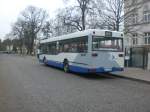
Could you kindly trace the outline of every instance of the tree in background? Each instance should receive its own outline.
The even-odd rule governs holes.
[[[103,13],[102,15],[104,19],[106,24],[107,24],[108,28],[109,29],[119,31],[121,23],[123,23],[124,15],[123,10],[124,12],[124,0],[107,0],[103,1],[105,5],[104,4],[105,8],[103,9]]]
[[[49,38],[52,36],[53,32],[53,27],[51,19],[50,21],[46,21],[46,22],[43,27],[42,29],[43,35],[44,37]]]
[[[82,29],[83,30],[85,30],[86,26],[85,28],[86,18],[86,14],[90,8],[89,5],[91,0],[77,0],[79,9],[80,9],[81,13]]]
[[[0,41],[0,51],[3,51],[4,47],[3,49],[3,44],[1,38]]]
[[[124,0],[108,0],[104,1],[100,0],[74,0],[76,1],[76,5],[69,7],[69,6],[64,9],[63,10],[64,25],[71,26],[75,28],[80,31],[91,28],[106,29],[117,30],[117,32],[120,28],[120,25],[123,25],[123,16],[124,18],[123,12],[124,4]],[[66,0],[68,1],[70,0]]]
[[[17,49],[17,47],[22,55],[23,51],[23,48],[25,44],[24,45],[25,41],[24,32],[25,30],[26,22],[19,19],[18,19],[16,23],[14,24],[12,28],[12,33],[14,37],[15,35],[15,39],[13,39],[13,45],[14,49]]]
[[[16,54],[18,51],[18,47],[19,49],[20,51],[21,49],[21,53],[23,53],[22,48],[22,46],[20,50],[19,46],[20,48],[20,39],[16,38],[14,38],[13,40],[12,38],[12,43],[13,47],[12,52],[13,50]]]
[[[21,50],[24,45],[27,49],[27,54],[32,54],[34,50],[33,51],[34,47],[34,43],[37,37],[37,35],[42,29],[48,16],[48,15],[44,9],[43,11],[43,9],[31,6],[28,7],[23,11],[19,17],[18,21],[14,24],[14,26],[12,30],[13,30],[14,35],[16,35],[20,41],[20,50],[23,51]]]
[[[11,39],[8,38],[3,41],[4,49],[4,50],[9,51],[10,51],[12,46],[12,42]]]
[[[34,47],[34,41],[36,40],[37,36],[37,35],[40,31],[41,30],[42,30],[44,24],[48,16],[47,12],[44,10],[43,9],[31,6],[30,6],[26,8],[22,13],[20,18],[24,21],[26,22],[25,33],[25,37],[28,41],[27,46],[27,54],[32,54]]]
[[[55,21],[54,24],[54,34],[55,36],[59,36],[65,34],[71,33],[76,31],[80,29],[79,28],[78,21],[75,22],[73,17],[74,15],[73,16],[70,14],[73,14],[69,11],[72,11],[68,9],[70,8],[66,8],[62,9],[59,9],[57,12],[56,16],[54,20]],[[76,17],[75,19],[77,19]]]
[[[91,8],[90,5],[91,4],[93,0],[76,0],[77,4],[76,6],[66,8],[65,11],[66,14],[65,15],[64,21],[65,25],[70,26],[74,26],[77,30],[81,31],[86,29],[86,19],[88,12]]]

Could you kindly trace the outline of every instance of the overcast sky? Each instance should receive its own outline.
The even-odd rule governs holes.
[[[0,38],[3,38],[5,35],[6,34],[10,32],[11,28],[11,24],[15,22],[16,21],[18,16],[20,12],[24,10],[27,6],[32,5],[38,7],[43,8],[48,11],[50,16],[53,17],[55,12],[58,8],[62,8],[65,7],[64,4],[63,0],[0,0]]]

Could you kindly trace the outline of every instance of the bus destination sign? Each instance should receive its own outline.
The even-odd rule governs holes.
[[[105,32],[105,36],[108,37],[112,37],[112,32],[106,31]]]

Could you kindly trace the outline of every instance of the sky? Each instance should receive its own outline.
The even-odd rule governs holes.
[[[55,13],[57,9],[65,7],[64,2],[64,0],[0,0],[0,38],[3,39],[4,39],[4,36],[11,31],[11,25],[16,21],[18,16],[19,16],[20,12],[22,12],[26,7],[31,5],[34,6],[45,9],[46,10],[47,10],[50,16],[50,17],[54,17]]]

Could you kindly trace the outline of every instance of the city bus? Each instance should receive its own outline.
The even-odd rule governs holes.
[[[123,41],[123,32],[104,30],[92,29],[88,29],[90,30],[81,31],[61,36],[45,39],[40,41],[40,50],[39,61],[44,64],[60,68],[64,70],[64,72],[68,72],[87,73],[101,73],[119,71],[123,71],[124,69],[124,62]]]

